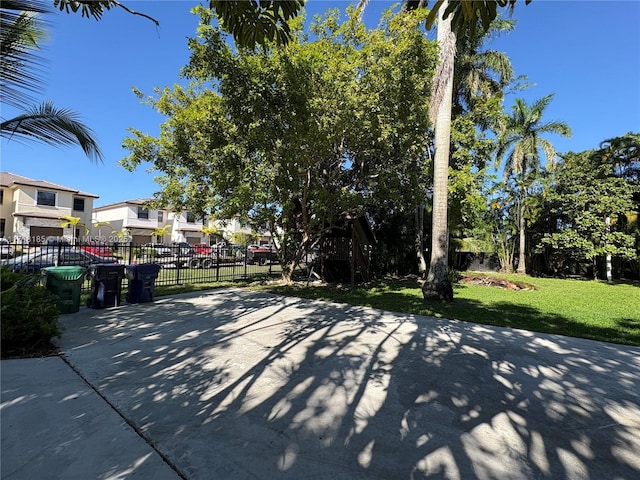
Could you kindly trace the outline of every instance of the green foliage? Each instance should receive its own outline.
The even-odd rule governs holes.
[[[203,20],[196,39],[190,39],[191,60],[182,73],[193,80],[191,86],[157,89],[157,97],[145,101],[167,118],[157,139],[134,130],[124,144],[131,154],[121,162],[130,169],[149,161],[160,174],[160,201],[177,209],[186,208],[197,214],[210,214],[218,218],[238,218],[256,230],[268,229],[280,248],[283,276],[289,276],[305,252],[317,244],[325,228],[343,212],[362,213],[372,206],[389,211],[404,209],[422,197],[427,185],[428,107],[429,75],[436,63],[436,47],[419,27],[425,12],[384,17],[381,27],[367,32],[362,24],[349,20],[339,23],[336,11],[316,20],[313,29],[318,38],[309,43],[301,30],[287,46],[271,47],[256,51],[230,49],[221,30],[206,23],[210,11],[198,8]]]
[[[60,337],[63,330],[58,321],[59,313],[57,297],[40,284],[40,277],[36,275],[26,276],[9,271],[3,267],[1,271],[2,290],[1,294],[1,345],[3,357],[14,355],[36,355],[51,348],[51,338]]]
[[[512,12],[518,0],[486,0],[469,2],[468,0],[436,0],[431,6],[431,11],[427,19],[427,27],[430,28],[435,22],[438,17],[439,11],[444,5],[443,18],[452,17],[451,27],[456,33],[459,38],[465,35],[475,36],[478,26],[482,30],[489,30],[491,23],[495,20],[498,11],[498,7],[506,8]],[[422,5],[422,2],[417,2],[413,1],[408,3],[414,5]],[[524,0],[526,6],[533,0]]]
[[[11,288],[22,279],[24,278],[24,275],[20,273],[11,271],[6,267],[1,267],[0,272],[1,277],[0,286],[1,290],[3,291],[7,290]]]
[[[501,272],[512,273],[516,249],[516,243],[518,231],[517,216],[518,206],[517,199],[507,187],[505,183],[497,183],[491,187],[487,193],[489,201],[483,217],[482,228],[476,229],[476,235],[482,238],[489,237],[493,247],[492,251],[496,253],[499,259]]]
[[[232,234],[231,239],[232,243],[241,247],[246,247],[252,243],[256,241],[255,235],[248,234],[244,233],[236,233],[238,232]]]
[[[517,273],[526,273],[526,230],[529,202],[528,198],[534,188],[539,186],[539,180],[544,169],[541,158],[546,157],[547,163],[552,168],[555,162],[556,152],[552,143],[543,136],[550,134],[558,134],[567,137],[571,136],[571,129],[566,123],[557,121],[543,122],[544,112],[553,98],[552,94],[536,101],[529,105],[523,99],[516,99],[510,115],[505,115],[500,126],[500,132],[496,154],[496,167],[504,161],[504,175],[505,185],[511,185],[517,197],[518,205],[517,213],[519,236]]]
[[[640,257],[640,252],[637,247],[638,238],[633,223],[628,222],[628,216],[637,206],[633,198],[640,190],[633,176],[626,175],[625,172],[630,172],[635,162],[626,162],[628,168],[620,168],[625,163],[621,152],[611,152],[609,144],[601,149],[577,153],[567,153],[554,173],[554,187],[547,199],[548,208],[556,220],[557,231],[547,232],[540,242],[540,248],[546,247],[552,249],[553,259],[559,269],[565,268],[568,262],[574,261],[584,265],[594,267],[594,276],[598,273],[596,260],[606,255],[610,255],[637,262]],[[636,144],[628,147],[638,149],[640,136],[636,136]]]

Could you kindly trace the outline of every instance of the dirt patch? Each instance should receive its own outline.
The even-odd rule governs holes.
[[[466,275],[459,282],[500,288],[508,290],[524,290],[531,291],[536,290],[536,287],[525,282],[515,281],[511,281],[503,278],[481,275]]]

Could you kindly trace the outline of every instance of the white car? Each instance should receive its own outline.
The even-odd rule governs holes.
[[[1,239],[0,240],[0,258],[12,258],[14,255],[14,250],[9,241],[9,240],[3,238]]]
[[[155,251],[156,255],[159,257],[171,256],[173,253],[172,248],[160,243],[148,243],[141,246],[143,250],[151,251]]]

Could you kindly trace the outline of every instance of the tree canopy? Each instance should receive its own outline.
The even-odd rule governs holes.
[[[593,275],[598,277],[597,260],[607,255],[637,262],[640,258],[640,252],[637,247],[637,215],[638,203],[634,202],[634,197],[640,193],[640,184],[626,174],[633,165],[632,157],[637,158],[637,150],[640,145],[640,134],[629,134],[602,142],[600,149],[577,153],[566,153],[553,176],[553,186],[547,198],[550,212],[555,220],[556,230],[545,234],[540,242],[542,247],[551,248],[553,262],[559,271],[571,266],[568,262],[575,262],[593,268]]]
[[[201,215],[208,214],[220,219],[238,217],[258,230],[266,228],[277,241],[285,279],[308,248],[315,246],[323,232],[343,213],[363,214],[371,204],[392,209],[401,204],[414,204],[425,189],[429,134],[427,110],[431,75],[436,61],[436,47],[420,26],[426,14],[419,12],[385,16],[379,29],[367,30],[362,24],[348,20],[340,23],[337,9],[313,25],[314,41],[298,27],[287,46],[269,45],[262,49],[233,49],[227,44],[224,32],[210,22],[211,10],[197,7],[202,20],[197,37],[188,42],[193,55],[182,73],[193,82],[187,87],[164,88],[145,101],[167,118],[157,139],[134,129],[124,145],[131,153],[122,163],[133,170],[142,162],[151,162],[160,175],[162,190],[158,196],[160,202]]]

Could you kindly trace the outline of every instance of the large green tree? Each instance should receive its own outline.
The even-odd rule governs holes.
[[[543,136],[550,134],[557,134],[567,137],[571,136],[571,129],[565,122],[557,121],[544,122],[543,118],[545,111],[554,96],[549,95],[528,105],[523,99],[516,99],[510,115],[506,115],[499,139],[499,144],[496,156],[496,166],[503,165],[505,178],[513,177],[518,195],[518,212],[519,240],[518,263],[516,272],[522,274],[526,273],[526,225],[527,199],[529,190],[534,183],[543,167],[542,160],[545,156],[548,165],[552,166],[556,159],[556,151],[551,142]]]
[[[78,115],[71,110],[57,107],[50,101],[34,104],[33,93],[40,91],[42,81],[39,72],[42,62],[36,53],[45,34],[41,15],[49,11],[41,2],[33,1],[11,0],[0,3],[0,93],[3,103],[21,110],[19,114],[11,118],[2,118],[0,125],[0,134],[2,138],[39,141],[54,145],[79,145],[90,159],[102,160],[102,154],[93,132],[81,122]]]
[[[190,39],[191,59],[183,74],[194,81],[189,88],[165,88],[147,102],[167,117],[158,139],[135,130],[123,144],[132,152],[123,162],[130,169],[147,160],[162,174],[161,203],[220,218],[240,217],[256,229],[267,228],[277,241],[284,277],[287,281],[305,252],[320,240],[322,233],[343,213],[366,213],[368,205],[382,202],[392,209],[409,202],[416,191],[424,190],[424,157],[428,143],[428,95],[431,76],[423,74],[436,66],[436,48],[419,26],[425,20],[422,11],[395,17],[387,14],[380,29],[367,30],[363,25],[349,20],[339,23],[337,10],[313,27],[315,41],[306,41],[307,34],[297,27],[294,38],[285,46],[269,45],[261,49],[232,49],[220,29],[211,25],[212,11],[198,6],[202,20],[197,39]]]
[[[453,300],[453,290],[448,273],[448,245],[449,241],[448,222],[448,176],[451,129],[452,103],[454,67],[458,39],[475,36],[479,24],[482,30],[487,30],[498,15],[498,7],[508,7],[512,10],[517,0],[485,0],[474,2],[455,0],[436,0],[426,20],[427,28],[431,28],[437,18],[437,35],[440,48],[440,61],[432,83],[431,104],[431,118],[435,128],[434,186],[432,193],[432,226],[431,257],[429,269],[422,291],[425,299]],[[404,2],[405,8],[410,9],[425,7],[428,2],[420,0]],[[359,10],[364,9],[369,0],[361,0],[358,5]],[[524,0],[527,5],[532,0]]]
[[[637,185],[622,174],[626,169],[620,170],[620,165],[626,163],[621,155],[616,155],[616,149],[611,150],[611,145],[619,143],[614,139],[604,144],[599,149],[578,153],[567,152],[553,175],[553,186],[547,199],[550,211],[554,216],[557,231],[545,234],[541,241],[541,247],[551,248],[552,260],[560,272],[570,267],[569,263],[574,262],[593,268],[593,274],[597,278],[599,273],[598,260],[605,260],[607,278],[611,281],[611,257],[637,262],[639,253],[635,247],[636,239],[629,221],[630,213],[634,211],[634,194],[638,193]],[[617,149],[618,154],[623,152]]]

